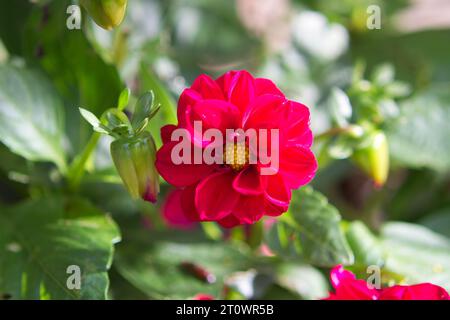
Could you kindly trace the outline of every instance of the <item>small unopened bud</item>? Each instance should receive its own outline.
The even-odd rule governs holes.
[[[358,166],[366,172],[374,181],[377,187],[383,186],[387,179],[389,170],[389,151],[387,139],[385,135],[382,131],[374,131],[369,137],[367,143],[365,143],[363,147],[356,149],[353,154],[352,158]]]
[[[122,21],[125,15],[127,4],[127,0],[80,0],[80,2],[98,25],[105,29],[110,30],[119,25]]]
[[[139,198],[155,203],[157,195],[159,192],[159,177],[155,165],[156,153],[156,149],[154,141],[150,133],[145,131],[135,137],[120,138],[111,143],[111,153],[113,161],[124,184],[132,197]]]

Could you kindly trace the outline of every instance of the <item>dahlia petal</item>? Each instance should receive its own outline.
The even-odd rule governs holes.
[[[244,115],[242,120],[244,128],[267,129],[280,129],[279,133],[281,145],[302,146],[308,149],[312,144],[313,136],[309,126],[310,118],[310,113],[307,107],[299,103],[287,100],[282,96],[266,94],[257,97],[253,102]]]
[[[275,205],[283,207],[288,206],[291,198],[291,191],[285,184],[281,175],[279,174],[275,174],[273,175],[264,175],[260,176],[261,185],[264,191],[264,194],[267,200]]]
[[[238,127],[240,121],[239,118],[239,110],[232,104],[222,100],[214,100],[208,99],[199,101],[193,106],[188,106],[184,115],[183,120],[179,119],[180,125],[187,129],[193,142],[198,146],[203,147],[207,146],[211,141],[202,141],[203,136],[202,135],[207,129],[216,129],[221,131],[224,136],[227,129],[232,129]],[[197,121],[201,123],[201,129],[199,126],[196,133],[196,127],[195,125]]]
[[[383,289],[379,299],[383,300],[449,300],[449,295],[445,289],[436,285],[429,283],[423,283],[415,285],[407,286],[397,285],[387,288]]]
[[[261,219],[264,214],[264,196],[243,196],[241,195],[233,211],[233,215],[240,221],[240,224],[252,224]]]
[[[315,156],[309,148],[297,147],[290,147],[286,148],[283,148],[280,153],[280,164],[279,173],[283,176],[283,180],[290,189],[296,189],[310,182],[314,176],[317,170],[317,162]]]
[[[233,188],[241,194],[246,195],[257,195],[262,193],[262,189],[260,184],[259,175],[258,171],[257,171],[255,166],[249,166],[241,171],[236,177],[233,182]]]
[[[190,88],[200,93],[204,100],[205,99],[215,99],[224,100],[224,96],[221,89],[217,83],[207,75],[205,74],[201,74],[203,75],[198,76]]]
[[[374,289],[368,287],[367,282],[363,280],[358,280],[354,279],[356,280],[342,282],[344,283],[335,289],[335,294],[332,294],[327,300],[379,300],[379,294],[378,290]]]
[[[220,100],[201,100],[187,112],[184,122],[185,123],[185,127],[190,133],[195,144],[201,146],[206,146],[210,141],[201,141],[202,137],[202,132],[212,128],[220,130],[224,134],[226,133],[226,129],[232,129],[237,127],[239,123],[239,111],[235,106],[227,102]],[[201,132],[195,133],[195,121],[201,121]],[[196,139],[197,136],[200,139]]]
[[[230,88],[228,92],[228,101],[235,105],[242,112],[244,112],[253,100],[255,95],[254,80],[251,74],[246,71],[240,71],[235,74],[230,85]]]
[[[167,143],[171,141],[171,136],[174,130],[177,129],[177,126],[169,124],[170,125],[166,125],[161,128],[161,137],[163,144]]]
[[[284,95],[272,81],[268,79],[262,78],[256,78],[255,81],[255,90],[256,96],[261,96],[259,95],[267,94],[278,95],[284,97]]]
[[[233,215],[234,214],[230,214],[220,220],[217,221],[222,227],[227,228],[232,228],[241,224],[240,220]]]
[[[265,95],[258,96],[247,109],[243,116],[242,123],[243,128],[246,129],[251,128],[258,129],[283,128],[286,124],[287,115],[288,109],[284,107],[287,101],[284,97],[276,95],[264,94]]]
[[[331,293],[327,300],[377,300],[379,296],[379,291],[373,288],[369,288],[366,281],[356,279],[355,275],[351,272],[344,269],[342,265],[338,265],[331,270],[330,275],[330,279],[334,289],[335,289],[335,294]]]
[[[186,216],[181,204],[182,204],[181,197],[183,190],[177,189],[169,193],[164,204],[162,209],[163,213],[163,217],[165,221],[166,221],[168,225],[176,228],[187,229],[191,228],[193,225],[193,221]]]
[[[313,142],[313,134],[312,132],[309,128],[302,131],[298,134],[296,133],[294,134],[292,130],[285,134],[290,136],[285,140],[285,145],[288,146],[299,146],[307,148],[310,148]]]
[[[197,184],[193,184],[193,185],[187,187],[183,189],[183,190],[180,197],[181,202],[181,206],[186,217],[191,221],[200,221],[200,219],[197,211],[195,205],[195,197]]]
[[[234,78],[238,72],[239,71],[232,70],[227,72],[226,73],[218,78],[217,78],[216,82],[222,90],[223,93],[226,98],[228,98],[232,83]]]
[[[178,142],[175,141],[164,144],[157,152],[156,157],[156,167],[161,176],[169,183],[178,187],[183,187],[195,183],[212,172],[216,167],[215,165],[195,164],[192,160],[190,164],[181,164],[177,165],[173,163],[171,154],[174,147]]]
[[[239,115],[237,108],[231,104],[226,102],[222,100],[202,100],[195,105],[192,110],[193,116],[190,120],[198,120],[202,121],[204,131],[205,130],[211,128],[215,128],[220,130],[224,132],[226,129],[235,128],[238,123],[237,119]]]
[[[333,268],[330,273],[330,279],[332,284],[335,289],[339,286],[340,286],[343,281],[351,281],[356,279],[356,277],[352,272],[345,270],[343,266],[342,265],[338,265],[334,267]]]
[[[200,294],[195,295],[193,298],[193,300],[214,300],[214,296],[207,294],[200,293]]]
[[[239,194],[231,187],[236,174],[230,170],[223,170],[210,175],[199,183],[196,189],[195,202],[196,208],[202,221],[215,221],[223,219],[226,216],[231,213],[239,198]]]
[[[381,289],[369,288],[366,281],[357,279],[353,273],[345,270],[340,264],[332,269],[330,276],[332,284],[335,290],[335,293],[331,293],[327,300],[448,300],[449,296],[445,289],[429,283],[425,283],[409,286],[396,285],[388,288]]]
[[[264,199],[264,214],[268,216],[274,217],[279,216],[288,210],[288,204],[278,205],[274,204],[266,199]]]
[[[288,118],[286,122],[288,126],[286,128],[286,134],[287,143],[291,145],[300,145],[305,147],[309,147],[312,145],[313,137],[312,133],[310,129],[310,112],[307,106],[297,102],[293,101],[289,101],[288,105]]]
[[[193,106],[198,102],[202,100],[202,98],[201,94],[194,90],[189,88],[186,88],[181,94],[178,103],[177,113],[177,117],[179,122],[179,126],[184,127],[186,126],[186,120],[188,117],[190,113]]]

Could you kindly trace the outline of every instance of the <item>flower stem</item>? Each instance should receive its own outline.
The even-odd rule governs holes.
[[[324,139],[330,137],[336,136],[342,133],[346,133],[350,131],[352,129],[349,127],[333,127],[335,128],[331,128],[324,132],[315,136],[314,139],[315,141],[319,141]]]
[[[97,144],[100,137],[100,133],[94,132],[91,136],[87,144],[84,149],[72,162],[70,166],[67,174],[67,178],[70,190],[75,191],[77,190],[80,184],[84,174],[86,165],[90,159],[92,154],[95,149]]]

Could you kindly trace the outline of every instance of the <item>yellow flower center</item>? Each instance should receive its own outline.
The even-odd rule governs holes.
[[[233,170],[238,171],[242,170],[249,162],[249,150],[245,142],[239,142],[237,143],[226,143],[224,150],[224,163],[231,167]]]

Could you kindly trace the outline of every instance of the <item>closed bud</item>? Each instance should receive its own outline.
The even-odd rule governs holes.
[[[120,176],[123,182],[130,194],[133,198],[139,198],[155,203],[157,195],[159,192],[159,177],[155,166],[156,152],[155,144],[151,134],[146,131],[135,137],[120,138],[111,143],[111,153],[113,161]]]
[[[127,0],[80,0],[81,3],[91,16],[98,25],[105,29],[109,30],[119,25],[122,21],[125,15],[126,8],[127,4]]]
[[[389,152],[387,139],[383,131],[373,131],[364,144],[364,146],[359,148],[354,151],[352,158],[358,166],[362,168],[374,181],[377,187],[383,186],[387,179],[389,170]]]

